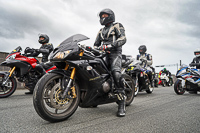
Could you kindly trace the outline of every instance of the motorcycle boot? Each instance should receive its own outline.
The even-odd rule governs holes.
[[[126,112],[126,108],[125,110],[126,106],[125,100],[126,100],[124,92],[116,94],[118,99],[118,107],[117,116],[120,117],[124,117]]]

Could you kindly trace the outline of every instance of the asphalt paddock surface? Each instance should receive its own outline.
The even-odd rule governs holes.
[[[99,132],[114,133],[121,132],[126,133],[130,132],[137,133],[181,133],[196,133],[200,132],[200,94],[190,94],[186,92],[184,95],[176,95],[172,87],[163,87],[159,86],[158,88],[155,88],[152,94],[148,94],[145,92],[140,92],[137,97],[136,96],[131,105],[127,107],[126,116],[121,118],[116,117],[117,105],[118,104],[114,103],[104,105],[100,105],[96,108],[78,108],[76,112],[69,119],[62,122],[55,123],[51,123],[42,119],[37,114],[33,106],[33,102],[32,95],[27,95],[23,94],[28,90],[18,90],[11,96],[7,98],[0,99],[0,133],[19,133],[32,132],[36,133],[53,132],[80,133],[95,133]]]

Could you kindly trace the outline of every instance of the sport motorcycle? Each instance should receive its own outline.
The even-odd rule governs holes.
[[[154,89],[154,80],[152,81],[152,85],[151,85],[148,75],[146,74],[148,73],[146,72],[151,71],[146,68],[141,67],[140,64],[144,63],[141,61],[134,60],[134,62],[127,68],[126,69],[126,73],[131,76],[135,83],[135,96],[137,96],[138,92],[145,91],[148,93],[152,93]]]
[[[168,86],[172,86],[173,84],[173,78],[166,75],[166,73],[161,73],[160,79],[161,81],[161,83],[163,87]]]
[[[191,68],[188,66],[184,64],[178,69],[180,70],[178,70],[176,75],[177,79],[174,85],[174,90],[176,94],[181,95],[185,93],[185,91],[188,91],[190,93],[196,93],[196,95],[199,90],[200,92],[200,73],[197,69],[193,68]]]
[[[118,95],[114,92],[116,91],[112,74],[109,70],[107,64],[104,60],[106,53],[92,48],[84,45],[80,45],[79,42],[89,39],[89,38],[81,34],[77,34],[70,37],[65,40],[51,53],[49,57],[51,62],[53,62],[57,69],[50,72],[42,77],[35,86],[33,99],[34,107],[39,116],[45,120],[52,122],[56,122],[66,120],[74,114],[78,107],[96,107],[101,104],[106,104],[114,102],[118,103]],[[125,87],[126,103],[127,106],[131,104],[134,98],[134,83],[131,78],[131,77],[125,74],[122,74],[122,85]]]
[[[28,89],[32,89],[36,86],[35,85],[41,76],[35,69],[36,65],[40,63],[39,62],[35,57],[27,57],[27,53],[31,53],[26,50],[25,50],[24,54],[21,54],[22,48],[19,46],[10,53],[8,55],[6,58],[7,59],[0,64],[0,65],[10,67],[10,68],[9,72],[0,71],[0,98],[3,98],[11,96],[15,91],[17,87],[17,83],[16,79],[20,82],[24,83],[24,87]],[[56,66],[54,66],[47,69],[46,72],[56,69]],[[28,48],[29,47],[25,48],[28,49]]]

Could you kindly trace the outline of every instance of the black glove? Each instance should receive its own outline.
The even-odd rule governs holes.
[[[29,47],[26,47],[25,51],[23,52],[27,53],[31,53],[35,50]]]
[[[145,59],[140,59],[141,62],[147,62],[147,60]]]
[[[40,49],[35,49],[35,52],[40,53]]]

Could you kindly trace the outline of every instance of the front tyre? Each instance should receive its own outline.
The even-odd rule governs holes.
[[[164,88],[166,85],[166,80],[161,80],[161,83]]]
[[[50,122],[55,122],[62,121],[67,119],[74,114],[78,107],[80,100],[80,91],[78,86],[76,82],[74,81],[73,80],[73,85],[69,91],[68,91],[67,95],[71,97],[72,98],[67,97],[65,98],[61,98],[61,96],[63,92],[60,86],[60,82],[63,77],[63,76],[58,74],[52,73],[47,73],[49,74],[45,74],[38,82],[35,87],[34,92],[33,101],[34,107],[39,116],[45,120],[49,121]]]
[[[186,92],[185,91],[182,86],[181,81],[182,80],[177,80],[174,85],[174,90],[177,95],[182,95]]]
[[[134,82],[130,76],[126,74],[122,74],[122,78],[124,78],[126,82],[125,82],[124,86],[126,99],[126,106],[129,106],[132,102],[134,100],[135,92],[135,87]]]
[[[151,94],[153,92],[154,88],[155,84],[154,86],[154,81],[152,81],[151,85],[150,83],[147,90],[145,91],[149,94]]]
[[[0,98],[5,98],[11,96],[15,91],[17,87],[17,83],[15,78],[13,77],[11,77],[9,78],[4,86],[2,86],[3,80],[5,75],[4,74],[0,74]]]

